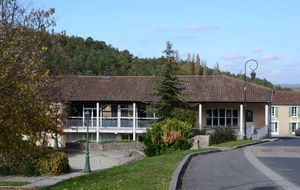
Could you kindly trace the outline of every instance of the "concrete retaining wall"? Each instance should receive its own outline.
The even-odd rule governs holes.
[[[117,150],[126,150],[135,149],[141,151],[145,150],[144,149],[144,144],[140,142],[118,142],[114,143],[90,143],[89,146],[90,150],[93,151],[100,151]],[[86,143],[66,143],[66,148],[71,149],[82,150],[86,149]]]

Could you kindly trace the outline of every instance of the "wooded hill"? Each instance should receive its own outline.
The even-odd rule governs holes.
[[[102,75],[106,76],[123,75],[156,75],[160,73],[166,61],[165,57],[153,58],[140,58],[132,54],[127,50],[120,51],[116,48],[101,41],[93,40],[90,36],[86,39],[72,36],[70,37],[63,34],[57,34],[52,36],[57,43],[53,44],[50,44],[50,49],[47,56],[47,66],[50,70],[51,73],[60,74],[85,75]],[[179,59],[179,53],[176,51],[176,61],[179,67],[179,74],[184,75],[217,75],[222,74],[237,78],[243,79],[243,75],[220,71],[218,63],[216,64],[214,68],[208,68],[206,62],[200,58],[198,54],[190,56],[189,54],[186,60]],[[265,79],[257,79],[250,81],[276,90],[288,90],[288,88],[283,88],[274,85]]]

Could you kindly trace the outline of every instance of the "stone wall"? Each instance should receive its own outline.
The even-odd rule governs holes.
[[[141,151],[145,150],[144,149],[144,144],[140,142],[117,142],[113,143],[90,143],[89,146],[90,150],[93,151],[101,151],[118,150],[129,150],[133,149]],[[71,149],[82,150],[86,149],[86,143],[67,143],[66,146],[67,149]]]

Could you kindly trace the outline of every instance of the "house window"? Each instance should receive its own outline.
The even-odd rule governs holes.
[[[275,117],[275,110],[276,108],[272,106],[271,111],[271,116],[274,117]]]
[[[111,117],[117,117],[117,109],[118,109],[116,104],[111,104],[113,105],[102,105],[102,117],[106,118]]]
[[[272,122],[271,125],[271,132],[274,133],[278,133],[278,122]]]
[[[291,124],[291,130],[293,134],[297,128],[297,123],[293,122]]]
[[[131,104],[122,104],[120,110],[121,108],[121,117],[133,117],[133,105]]]
[[[291,109],[291,115],[292,117],[296,117],[297,115],[297,107],[295,106],[294,105]]]
[[[206,115],[206,124],[211,127],[214,126],[237,126],[238,124],[238,112],[237,110],[229,109],[208,109]]]

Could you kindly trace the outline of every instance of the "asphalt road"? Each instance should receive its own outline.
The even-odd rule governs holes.
[[[289,181],[300,187],[300,138],[296,137],[291,138],[282,138],[278,141],[268,143],[257,146],[253,149],[254,154],[258,159],[258,160],[278,174]]]
[[[243,149],[237,149],[233,150],[205,155],[200,155],[193,158],[190,163],[183,177],[182,190],[224,190],[228,189],[233,190],[278,190],[282,188],[280,187],[263,174],[258,171],[246,158]]]

